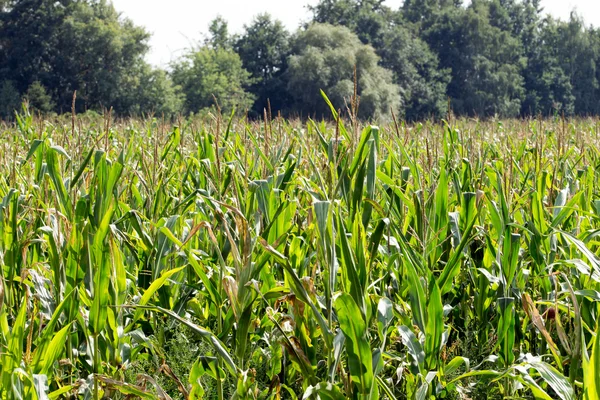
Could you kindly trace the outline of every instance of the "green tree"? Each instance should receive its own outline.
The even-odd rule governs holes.
[[[129,115],[139,115],[145,113],[153,113],[159,116],[163,115],[169,117],[183,111],[184,96],[181,91],[180,87],[175,85],[166,72],[160,69],[152,68],[148,63],[140,63],[133,67],[129,75],[123,82],[115,106],[121,113]]]
[[[484,1],[474,1],[463,16],[462,33],[467,36],[468,40],[465,50],[469,61],[465,64],[467,76],[460,99],[463,108],[462,112],[468,114],[474,114],[486,116],[495,114],[513,117],[519,115],[521,110],[521,103],[524,96],[524,82],[521,72],[524,66],[525,60],[522,56],[520,41],[509,32],[494,26],[490,23],[489,3]]]
[[[416,36],[411,30],[402,25],[397,25],[386,32],[383,39],[384,44],[378,53],[381,57],[381,65],[394,73],[394,81],[400,88],[404,106],[404,117],[409,120],[443,116],[447,109],[446,87],[450,79],[450,70],[441,68],[437,56],[432,52],[427,44]]]
[[[214,19],[213,19],[209,25],[209,33],[205,40],[205,45],[214,48],[222,48],[227,49],[231,48],[232,43],[232,39],[229,34],[228,23],[222,16],[218,16]]]
[[[440,68],[436,55],[432,53],[427,44],[421,40],[408,23],[402,18],[402,14],[386,6],[379,0],[322,0],[311,8],[315,22],[346,26],[356,33],[363,43],[372,45],[381,59],[380,65],[393,72],[394,81],[399,87],[404,109],[404,117],[411,120],[443,115],[447,107],[446,96],[446,87],[450,77],[450,71]]]
[[[76,2],[71,5],[71,14],[62,25],[59,34],[59,53],[54,63],[58,70],[56,75],[62,79],[56,85],[62,89],[57,94],[58,103],[63,106],[69,103],[73,90],[78,90],[79,108],[110,107],[115,101],[123,80],[126,79],[132,67],[143,61],[143,56],[148,51],[147,41],[149,34],[142,28],[134,26],[130,20],[121,20],[111,3],[101,0],[93,3]]]
[[[46,113],[50,112],[54,109],[54,105],[51,96],[47,92],[45,88],[39,81],[34,81],[29,87],[24,97],[32,108],[41,112]]]
[[[385,6],[383,0],[321,0],[317,5],[308,7],[313,14],[313,22],[344,26],[350,29],[357,34],[359,38],[363,43],[372,45],[376,49],[381,49],[384,45],[384,37],[386,30],[396,22],[397,14],[392,11],[389,7]]]
[[[18,92],[24,93],[33,82],[39,81],[46,89],[56,104],[57,110],[70,110],[73,91],[78,90],[77,110],[111,106],[116,100],[121,85],[132,67],[143,61],[143,57],[148,48],[147,41],[149,34],[142,28],[136,26],[130,21],[119,16],[112,4],[104,0],[90,1],[60,0],[18,0],[0,10],[0,74],[13,81]]]
[[[523,107],[523,114],[529,114],[533,115],[540,114],[547,116],[557,112],[572,115],[575,111],[575,98],[573,92],[573,86],[569,75],[565,69],[561,59],[562,40],[560,27],[563,23],[552,18],[548,17],[539,22],[539,28],[531,37],[529,42],[523,41],[525,43],[531,43],[531,47],[526,47],[527,63],[524,72],[526,95]]]
[[[244,67],[251,75],[253,82],[249,89],[257,98],[252,111],[254,115],[260,116],[267,107],[269,102],[273,111],[285,109],[289,100],[283,75],[287,69],[287,60],[290,53],[290,39],[289,34],[280,21],[272,19],[269,14],[261,14],[254,18],[251,24],[244,27],[244,33],[236,40],[235,49],[242,61]]]
[[[599,92],[600,87],[597,76],[598,72],[597,64],[600,54],[600,50],[591,30],[586,28],[583,19],[573,11],[568,22],[563,23],[559,31],[562,37],[559,58],[563,65],[563,69],[570,78],[573,89],[573,94],[575,98],[575,113],[583,115],[597,114],[600,110],[599,106],[600,101]]]
[[[324,90],[336,107],[345,108],[349,103],[354,91],[354,69],[356,65],[358,89],[360,99],[359,118],[388,118],[391,110],[398,111],[401,107],[400,88],[392,82],[392,73],[378,65],[379,58],[371,46],[363,44],[348,28],[326,24],[313,24],[307,29],[299,33],[293,44],[293,54],[290,58],[288,72],[288,87],[293,98],[294,110],[305,115],[330,116],[330,111],[319,95],[320,90]]]
[[[451,9],[461,9],[463,5],[463,0],[404,0],[402,7],[402,13],[405,19],[410,22],[422,25],[425,28],[431,27],[436,21],[441,14]]]
[[[21,93],[25,92],[31,83],[38,81],[42,82],[47,87],[56,72],[52,62],[56,57],[55,52],[58,47],[58,30],[68,13],[67,9],[68,5],[58,2],[42,0],[22,0],[9,2],[7,6],[0,8],[0,76],[11,81],[17,91]],[[54,91],[54,87],[49,88]]]
[[[569,24],[549,17],[543,18],[540,0],[489,0],[489,19],[491,24],[505,32],[509,32],[512,36],[520,41],[520,52],[526,61],[521,72],[524,79],[525,93],[521,109],[521,115],[549,115],[556,112],[571,114],[579,107],[575,100],[594,97],[595,89],[593,74],[595,70],[594,59],[585,30],[580,22],[573,18]],[[571,72],[584,70],[579,65],[588,67],[587,81],[582,89],[587,95],[575,97],[578,79],[572,79]],[[577,61],[578,65],[573,68],[569,64]]]
[[[184,108],[185,112],[196,112],[214,105],[215,97],[222,110],[227,112],[233,108],[245,111],[252,107],[254,96],[245,89],[251,84],[250,73],[243,68],[240,57],[231,49],[203,47],[196,51],[191,51],[176,62],[172,64],[172,78],[175,84],[180,86],[185,96]]]
[[[410,2],[411,7],[406,11],[407,17],[414,21],[424,39],[439,58],[441,67],[452,71],[451,81],[446,92],[451,99],[453,111],[459,114],[489,116],[497,114],[501,116],[517,116],[521,111],[521,106],[525,93],[522,72],[525,62],[521,49],[521,41],[510,33],[490,23],[490,2],[482,0],[474,0],[466,9],[460,6],[459,2],[425,0]],[[415,3],[424,3],[425,10],[431,10],[431,14],[424,14],[419,18]]]

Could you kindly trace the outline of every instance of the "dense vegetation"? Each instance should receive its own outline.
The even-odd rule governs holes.
[[[561,21],[545,15],[538,0],[474,0],[465,6],[461,0],[406,0],[400,9],[391,9],[381,0],[322,0],[311,8],[313,20],[296,32],[289,33],[280,22],[265,14],[256,16],[239,35],[230,35],[226,21],[219,17],[211,23],[208,34],[164,71],[144,62],[149,34],[115,11],[111,3],[103,0],[0,0],[0,117],[11,117],[24,97],[40,112],[68,112],[71,108],[72,93],[77,90],[76,111],[113,109],[115,114],[125,116],[154,114],[158,116],[197,113],[216,106],[226,113],[235,107],[255,118],[264,116],[265,110],[272,115],[315,117],[329,116],[319,100],[319,90],[326,90],[332,99],[348,99],[353,93],[354,67],[361,83],[358,88],[363,99],[362,117],[388,117],[392,112],[410,121],[446,117],[449,105],[455,115],[489,117],[597,115],[600,111],[600,29],[585,26],[580,16],[573,14],[568,21]]]
[[[575,14],[566,22],[543,16],[537,0],[473,0],[467,7],[459,0],[408,0],[396,11],[377,0],[322,0],[312,8],[313,20],[292,34],[268,15],[258,15],[241,35],[231,35],[223,18],[214,19],[205,38],[163,71],[144,62],[149,34],[121,16],[104,0],[0,0],[0,169],[0,399],[110,398],[359,399],[597,399],[600,392],[600,193],[599,120],[580,116],[600,114],[600,30],[585,26]]]
[[[177,126],[155,120],[117,120],[92,114],[37,121],[24,109],[14,125],[2,125],[3,148],[0,166],[0,391],[3,399],[92,398],[225,398],[250,399],[307,398],[336,399],[525,398],[596,399],[600,385],[600,331],[598,317],[600,294],[600,188],[597,120],[455,121],[412,125],[361,126],[357,117],[334,124],[297,122],[276,118],[259,124],[211,113],[202,118],[181,119]]]

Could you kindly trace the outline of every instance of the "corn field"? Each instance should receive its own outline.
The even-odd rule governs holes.
[[[593,119],[497,121],[455,120],[408,125],[399,122],[377,127],[333,116],[333,123],[289,121],[277,118],[258,123],[218,114],[170,123],[156,119],[119,121],[85,115],[42,120],[23,109],[14,124],[1,125],[0,204],[0,392],[3,399],[113,398],[174,399],[226,398],[243,399],[597,399],[600,388],[600,191],[599,122]]]

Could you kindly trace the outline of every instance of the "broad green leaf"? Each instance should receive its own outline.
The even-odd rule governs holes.
[[[422,332],[426,332],[426,312],[427,302],[424,289],[415,269],[411,261],[405,258],[404,263],[409,285],[409,294],[413,319],[416,324]]]
[[[402,338],[403,343],[408,349],[409,353],[413,358],[418,368],[422,375],[425,373],[425,353],[421,345],[411,329],[403,325],[398,327],[399,332]]]
[[[65,345],[67,337],[71,328],[71,325],[67,325],[56,333],[46,348],[44,348],[44,354],[42,355],[41,364],[40,366],[36,368],[39,372],[37,372],[44,375],[48,375],[53,365],[59,358],[62,352],[65,351]]]
[[[575,399],[575,393],[573,388],[566,377],[555,368],[549,364],[541,361],[537,362],[530,362],[530,364],[540,375],[546,383],[550,386],[560,399],[565,400],[570,400]]]
[[[345,293],[341,293],[335,300],[335,307],[341,329],[346,337],[346,348],[348,356],[348,368],[349,366],[352,382],[356,385],[359,395],[365,398],[370,395],[373,383],[373,376],[372,355],[367,334],[367,328],[364,320],[358,307],[351,296]]]
[[[444,331],[443,306],[440,292],[436,281],[432,280],[430,287],[429,299],[427,307],[427,320],[425,334],[425,349],[427,366],[431,370],[436,368],[442,341],[442,335]]]
[[[164,272],[157,280],[153,281],[149,288],[145,291],[138,303],[139,306],[143,306],[147,304],[158,290],[165,284],[170,277],[174,275],[183,270],[185,266],[177,268]],[[141,316],[143,312],[143,308],[137,308],[134,315],[134,321],[138,320]]]
[[[596,332],[592,340],[591,353],[588,355],[584,340],[582,344],[583,348],[582,355],[583,353],[583,380],[584,400],[590,400],[597,399],[598,393],[600,393],[600,323],[597,323],[595,331]]]

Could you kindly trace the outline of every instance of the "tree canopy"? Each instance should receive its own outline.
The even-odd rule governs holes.
[[[288,32],[282,23],[265,14],[258,15],[238,34],[231,34],[226,20],[218,16],[206,29],[207,35],[165,70],[146,63],[149,33],[116,11],[109,0],[0,0],[0,117],[9,117],[24,99],[39,112],[70,112],[73,91],[77,91],[77,111],[113,108],[120,115],[194,113],[217,104],[224,110],[236,109],[254,118],[261,117],[265,109],[290,115],[310,115],[329,116],[329,108],[318,93],[323,89],[336,107],[344,110],[354,91],[354,71],[356,66],[361,118],[388,118],[391,110],[408,120],[445,117],[449,104],[454,114],[471,116],[584,115],[600,114],[600,30],[585,25],[581,17],[574,13],[565,21],[546,16],[538,0],[473,0],[467,4],[461,0],[407,0],[397,9],[390,8],[381,0],[322,0],[310,7],[313,19],[294,32]]]
[[[77,109],[82,110],[95,107],[110,107],[122,94],[122,82],[127,76],[132,67],[143,61],[143,57],[148,49],[147,41],[150,35],[142,28],[135,26],[131,21],[120,17],[111,4],[103,0],[90,2],[69,0],[57,1],[37,0],[14,1],[0,13],[0,73],[3,79],[11,81],[20,93],[26,93],[31,85],[38,82],[46,88],[58,110],[70,110],[73,93],[77,89]]]
[[[235,49],[243,62],[243,66],[251,75],[253,82],[249,89],[257,98],[253,110],[254,115],[261,115],[269,105],[274,109],[281,110],[285,108],[289,99],[287,93],[284,75],[287,69],[290,52],[290,35],[281,22],[273,19],[269,14],[262,14],[255,17],[251,24],[244,27],[244,32],[235,42]]]
[[[244,89],[251,83],[249,72],[243,69],[241,58],[233,50],[221,47],[209,47],[205,46],[196,51],[192,50],[181,59],[172,65],[172,77],[174,82],[181,87],[185,95],[184,106],[184,112],[197,112],[215,105],[219,106],[223,111],[229,111],[235,108],[246,110],[253,105],[254,96]]]
[[[393,83],[391,72],[378,65],[379,58],[371,46],[363,44],[355,34],[345,27],[315,23],[295,38],[288,68],[288,87],[294,100],[294,110],[305,115],[316,115],[320,117],[331,113],[328,106],[318,95],[321,89],[325,92],[333,103],[339,107],[349,107],[354,91],[354,71],[356,70],[357,87],[360,98],[359,118],[379,118],[389,116],[389,112],[399,110],[401,100],[398,87]]]

